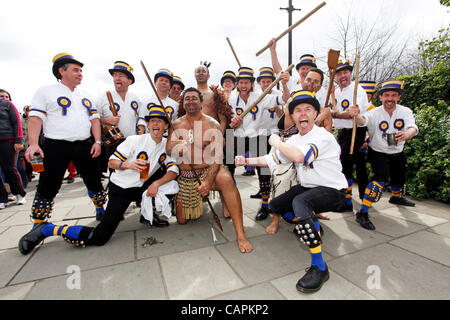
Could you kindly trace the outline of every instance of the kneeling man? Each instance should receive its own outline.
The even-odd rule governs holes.
[[[104,217],[95,228],[78,225],[74,226],[59,226],[46,222],[39,223],[19,240],[19,251],[23,254],[29,254],[41,241],[50,236],[61,236],[69,243],[83,247],[90,245],[101,246],[108,242],[116,229],[131,202],[135,201],[139,203],[145,190],[148,197],[156,197],[158,190],[162,186],[176,178],[179,172],[178,168],[170,157],[166,156],[166,140],[163,135],[168,126],[169,121],[165,115],[164,110],[159,106],[153,106],[145,118],[148,123],[149,134],[129,136],[125,141],[118,146],[116,151],[111,156],[107,166],[115,170],[111,175],[108,190],[109,199]],[[159,220],[156,214],[153,214],[153,226],[168,226],[168,221]],[[141,172],[148,169],[148,163],[150,166],[148,174],[149,178],[144,180],[145,176],[141,176]]]
[[[289,104],[289,111],[300,133],[292,136],[284,143],[278,135],[271,135],[269,142],[276,150],[272,153],[262,157],[245,159],[239,156],[234,159],[237,166],[246,163],[253,166],[269,166],[273,171],[280,163],[294,163],[300,183],[271,201],[270,206],[274,214],[274,224],[278,227],[279,217],[277,215],[292,211],[299,220],[295,230],[302,242],[309,246],[312,259],[311,266],[306,273],[297,283],[297,289],[302,292],[313,292],[319,290],[323,284],[329,277],[328,269],[322,257],[321,248],[322,242],[319,223],[316,215],[328,211],[338,211],[345,206],[345,189],[347,185],[340,161],[340,148],[333,135],[323,128],[314,125],[315,119],[320,111],[320,105],[313,92],[305,91],[297,91],[292,96],[292,100]]]
[[[213,190],[219,191],[226,207],[230,214],[236,233],[238,247],[242,253],[250,252],[253,248],[244,233],[242,204],[240,194],[227,168],[222,164],[223,158],[223,136],[218,121],[202,113],[203,96],[197,88],[187,88],[183,94],[182,99],[186,114],[174,121],[169,133],[167,147],[167,153],[178,159],[177,163],[180,169],[180,174],[178,181],[180,190],[177,196],[177,222],[184,225],[189,219],[198,219],[203,213],[203,207],[202,200]],[[197,183],[197,175],[202,184]]]

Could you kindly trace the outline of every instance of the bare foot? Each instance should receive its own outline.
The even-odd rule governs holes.
[[[279,226],[280,216],[276,214],[273,214],[272,217],[272,223],[266,228],[266,232],[269,234],[274,235],[277,231]]]
[[[266,232],[269,234],[274,235],[278,230],[279,223],[274,221],[272,221],[272,223],[266,228]]]
[[[245,236],[241,238],[238,238],[237,240],[239,249],[241,252],[242,253],[248,253],[252,251],[253,249],[252,245],[251,244]]]
[[[329,220],[331,219],[327,216],[320,214],[316,214],[316,217],[319,219],[325,220]]]

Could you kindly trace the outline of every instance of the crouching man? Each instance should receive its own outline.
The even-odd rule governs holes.
[[[270,206],[275,216],[287,212],[292,211],[299,220],[295,230],[301,241],[309,247],[312,258],[311,266],[306,273],[297,283],[296,288],[302,292],[313,292],[319,290],[323,284],[329,277],[328,269],[322,257],[322,242],[319,223],[316,215],[328,211],[338,211],[345,206],[345,191],[347,184],[340,161],[340,148],[333,135],[323,128],[315,126],[315,119],[320,111],[320,105],[313,92],[305,91],[299,91],[294,93],[288,107],[293,120],[299,131],[284,142],[276,135],[271,135],[269,142],[276,151],[262,157],[245,159],[239,155],[235,159],[236,165],[241,166],[245,163],[252,165],[264,167],[269,166],[273,171],[280,163],[294,163],[300,183],[271,201]],[[272,222],[278,227],[279,217]]]
[[[25,255],[32,251],[41,241],[50,236],[61,236],[69,243],[83,247],[91,245],[101,246],[108,242],[115,231],[130,203],[135,201],[140,203],[143,193],[147,190],[146,197],[156,197],[159,188],[170,181],[175,180],[179,172],[178,168],[173,160],[166,155],[166,139],[162,137],[169,124],[163,109],[159,106],[153,106],[145,118],[148,123],[149,134],[131,136],[121,143],[108,162],[108,166],[116,171],[112,173],[108,189],[109,199],[104,217],[95,228],[78,225],[74,226],[59,226],[46,222],[38,223],[34,229],[23,236],[19,241],[18,247],[20,252]],[[167,226],[168,222],[159,219],[154,213],[152,224],[156,226]],[[147,179],[145,170],[149,170]]]

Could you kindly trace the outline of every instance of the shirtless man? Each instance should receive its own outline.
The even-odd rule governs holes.
[[[176,159],[181,173],[179,179],[180,192],[177,196],[177,222],[184,225],[188,220],[199,218],[203,213],[202,198],[207,196],[212,189],[220,192],[228,208],[236,233],[239,250],[243,253],[251,252],[253,248],[245,235],[243,225],[243,215],[241,198],[230,174],[221,163],[223,158],[222,152],[223,148],[219,123],[211,117],[202,112],[203,104],[203,98],[201,92],[195,88],[187,88],[181,98],[187,114],[174,121],[169,133],[167,147],[167,153]],[[196,174],[202,183],[197,185]]]
[[[218,89],[217,86],[209,86],[208,82],[210,75],[208,68],[204,65],[199,65],[195,70],[195,78],[197,82],[197,89],[202,93],[203,97],[203,103],[202,112],[205,114],[210,116],[219,122],[222,133],[224,133],[227,126],[231,119],[231,107],[228,106],[226,97],[223,93],[223,91]],[[220,97],[216,97],[216,95],[221,95]],[[218,102],[220,102],[220,106],[219,107]]]

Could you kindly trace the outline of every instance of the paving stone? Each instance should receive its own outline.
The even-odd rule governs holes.
[[[9,227],[7,230],[0,234],[0,250],[7,249],[17,249],[18,243],[20,239],[23,235],[31,230],[31,224],[28,225],[16,226]]]
[[[400,247],[437,262],[444,264],[450,268],[450,238],[426,231],[421,231],[399,239],[390,242],[393,244]]]
[[[407,220],[401,219],[386,215],[380,214],[377,212],[371,210],[369,215],[370,219],[375,226],[377,232],[396,238],[415,232],[426,229],[428,227],[421,224],[417,224],[413,222]],[[346,220],[355,224],[361,228],[361,227],[354,217],[352,217]]]
[[[209,247],[214,245],[211,227],[207,218],[203,215],[201,218],[195,221],[189,221],[186,225],[172,224],[168,227],[158,228],[148,228],[136,231],[137,251],[137,255],[138,259],[153,257],[176,253],[200,248]],[[144,239],[149,237],[153,237],[162,243],[155,244],[144,248],[142,245],[144,243]],[[218,241],[214,243],[215,245],[222,244],[227,242],[226,238],[216,229],[215,234]]]
[[[248,287],[241,289],[236,290],[225,294],[214,297],[213,300],[239,300],[237,301],[248,300],[250,296],[252,300],[285,300],[285,298],[278,292],[276,288],[269,283],[263,283],[257,285]]]
[[[382,234],[364,229],[358,224],[353,223],[354,216],[350,218],[344,219],[328,220],[330,221],[322,220],[320,222],[324,230],[323,242],[324,242],[322,250],[330,254],[335,257],[341,256],[353,252],[381,243],[391,240],[392,238]],[[374,223],[376,225],[375,220]]]
[[[329,269],[330,275],[329,280],[324,283],[322,287],[318,292],[306,294],[298,291],[296,288],[296,284],[300,278],[304,276],[305,272],[304,270],[299,271],[281,278],[277,279],[271,281],[272,285],[277,288],[279,292],[289,300],[373,300],[375,298],[350,282],[343,277]]]
[[[432,232],[448,237],[450,237],[450,222],[444,224],[438,225],[429,229],[428,231]]]
[[[217,246],[217,248],[229,263],[245,282],[246,284],[250,285],[271,280],[284,275],[304,268],[310,264],[310,255],[307,247],[299,242],[293,233],[279,230],[281,231],[274,235],[268,235],[252,238],[251,242],[254,248],[252,252],[243,254],[236,248],[236,244],[232,243]],[[327,254],[323,258],[328,259]]]
[[[404,207],[397,206],[383,210],[379,210],[379,214],[385,215],[396,218],[403,219],[419,224],[425,225],[431,227],[448,222],[448,219],[445,219],[418,212],[415,208],[411,207]]]
[[[30,210],[20,210],[15,213],[5,220],[0,223],[1,226],[12,226],[27,225],[31,228],[33,221],[30,216],[31,212]],[[63,221],[66,216],[70,210],[70,208],[60,208],[53,211],[49,220],[51,223]]]
[[[341,257],[329,262],[328,266],[333,270],[362,289],[378,299],[448,299],[448,294],[450,291],[450,272],[449,268],[407,251],[389,244],[382,244],[371,248]],[[379,282],[376,281],[379,274]]]
[[[412,211],[414,211],[441,218],[448,220],[450,220],[450,205],[445,203],[434,200],[426,200],[410,199],[416,204]]]
[[[0,288],[5,287],[8,283],[14,276],[21,267],[22,267],[30,257],[22,255],[17,249],[11,249],[7,250],[1,250],[0,253],[1,268],[0,277]]]
[[[64,242],[45,243],[36,251],[32,257],[11,283],[14,284],[65,274],[68,267],[73,265],[77,265],[83,270],[132,261],[134,260],[134,236],[132,232],[122,233],[115,234],[103,247],[92,246],[84,248],[79,248]]]
[[[0,300],[21,300],[25,299],[27,295],[35,284],[35,282],[29,282],[27,283],[18,285],[10,286],[3,288],[0,289]]]
[[[126,300],[130,299],[145,300],[156,300],[167,299],[165,293],[159,265],[157,259],[153,258],[91,270],[76,269],[76,272],[73,270],[65,275],[42,280],[38,281],[26,298],[28,299],[45,300],[47,299],[64,300],[95,300],[100,298],[107,300],[113,299]],[[78,273],[80,277],[79,280],[74,280]]]
[[[69,207],[70,209],[66,216],[65,217],[66,220],[78,219],[82,218],[95,217],[96,213],[95,208],[92,203],[88,203],[90,204],[83,204],[73,205]],[[66,207],[59,207],[59,208],[53,211],[60,210],[63,208],[68,208]]]
[[[215,248],[208,247],[164,256],[160,257],[161,266],[168,293],[170,299],[185,299],[189,300],[206,299],[226,292],[244,287],[244,284]]]

